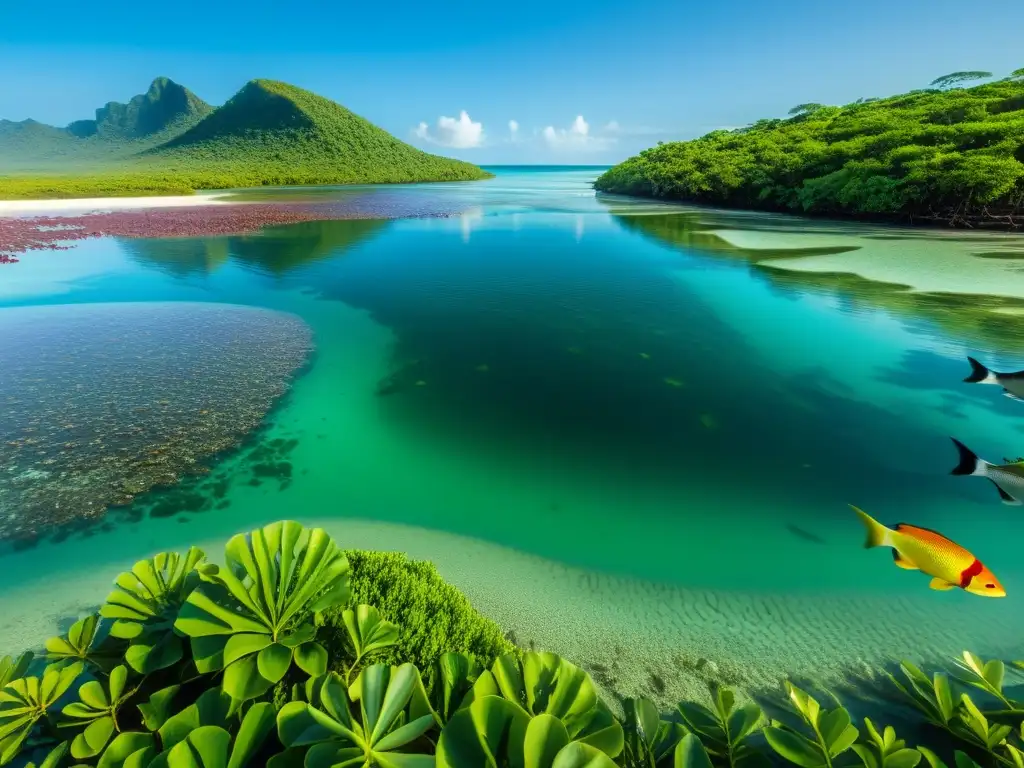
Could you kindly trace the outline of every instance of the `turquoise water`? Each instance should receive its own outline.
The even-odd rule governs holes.
[[[593,195],[594,169],[524,170],[502,169],[488,182],[336,191],[270,191],[270,195],[380,194],[426,196],[463,212],[453,218],[300,224],[246,237],[82,242],[69,251],[30,254],[0,272],[2,306],[91,302],[194,301],[250,305],[297,314],[313,329],[314,361],[246,446],[214,461],[211,473],[138,497],[130,509],[110,512],[113,531],[73,537],[0,558],[0,652],[16,640],[36,644],[62,617],[101,602],[104,580],[137,557],[290,517],[328,525],[344,544],[402,550],[431,559],[484,610],[517,635],[615,673],[608,686],[636,692],[656,673],[671,697],[714,668],[753,686],[787,673],[844,673],[853,665],[901,658],[940,659],[963,648],[1011,657],[1021,652],[1024,512],[1000,504],[994,487],[980,479],[949,476],[956,461],[951,435],[993,460],[1024,454],[1024,404],[1003,398],[997,388],[964,384],[967,353],[1012,371],[1024,367],[1018,318],[1024,282],[1014,260],[977,257],[1024,249],[1024,237],[913,232],[749,214],[724,214]],[[995,572],[1009,593],[1003,601],[927,589],[927,577],[895,568],[885,550],[866,551],[851,502],[889,523],[903,521],[934,528],[969,548]]]

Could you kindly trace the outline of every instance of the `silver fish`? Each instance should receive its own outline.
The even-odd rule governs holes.
[[[954,475],[971,475],[987,478],[995,485],[1003,503],[1016,506],[1024,504],[1024,458],[1013,461],[1004,458],[1004,464],[994,464],[979,458],[976,454],[955,438],[951,438],[959,451],[959,463],[950,473]]]
[[[994,372],[974,358],[967,357],[973,372],[963,380],[968,383],[991,384],[1003,387],[1006,396],[1016,400],[1024,401],[1024,371],[1005,373]]]

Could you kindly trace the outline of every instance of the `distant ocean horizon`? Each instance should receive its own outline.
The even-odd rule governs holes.
[[[478,167],[485,169],[510,169],[544,171],[586,170],[595,169],[607,169],[613,167],[613,164],[600,164],[596,165],[582,164],[505,164],[482,164]]]

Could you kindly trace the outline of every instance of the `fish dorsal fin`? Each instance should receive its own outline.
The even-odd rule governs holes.
[[[903,569],[912,570],[919,570],[919,566],[915,564],[903,554],[894,548],[892,551],[892,555],[895,565]]]
[[[930,581],[929,586],[932,590],[945,591],[953,589],[955,585],[945,580],[938,577],[935,577]]]
[[[993,484],[996,488],[1003,503],[1011,505],[1021,505],[1020,501],[1016,499],[1008,493],[993,480]]]

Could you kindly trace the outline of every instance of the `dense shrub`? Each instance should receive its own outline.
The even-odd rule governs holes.
[[[459,590],[442,579],[432,562],[412,560],[402,553],[348,550],[346,554],[351,567],[351,588],[355,602],[375,606],[384,618],[401,627],[398,644],[379,658],[387,663],[412,662],[425,671],[430,670],[444,652],[468,653],[484,663],[498,656],[515,651],[517,647],[505,638],[497,624],[478,613]],[[324,612],[324,624],[342,633],[341,610],[334,609]]]
[[[1012,78],[967,89],[929,90],[835,107],[802,104],[790,119],[760,121],[743,129],[716,131],[694,141],[666,143],[647,150],[607,171],[596,182],[597,190],[726,206],[830,215],[940,219],[959,225],[980,218],[993,219],[1024,213],[1024,79]]]

